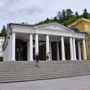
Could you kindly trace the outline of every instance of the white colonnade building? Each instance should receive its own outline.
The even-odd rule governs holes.
[[[56,23],[52,23],[40,25],[36,25],[22,24],[18,24],[12,23],[8,24],[7,29],[7,35],[5,39],[4,46],[3,44],[4,57],[4,61],[34,61],[35,59],[35,54],[38,53],[39,53],[39,58],[41,61],[46,60],[46,54],[49,53],[50,53],[50,55],[48,59],[48,61],[63,60],[83,60],[81,59],[87,60],[86,51],[85,38],[85,34],[76,32],[66,27],[55,22]]]

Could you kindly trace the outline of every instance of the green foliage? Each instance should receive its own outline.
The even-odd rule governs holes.
[[[70,19],[64,20],[65,21],[61,23],[66,26],[72,23],[78,19],[76,16],[71,16],[73,17],[68,18]]]
[[[83,13],[84,14],[80,15],[79,14],[76,10],[75,15],[71,9],[65,9],[67,10],[63,9],[63,10],[58,12],[56,16],[52,19],[48,19],[47,17],[47,19],[36,24],[37,25],[50,23],[55,22],[57,22],[66,26],[72,23],[81,18],[85,18],[90,19],[90,12],[89,14],[86,8],[85,10],[84,8]]]
[[[0,62],[4,61],[3,60],[3,57],[0,56]]]
[[[75,15],[78,19],[79,17],[79,16],[78,12],[75,12]]]
[[[37,25],[45,24],[55,22],[54,20],[50,19],[47,18],[47,19],[36,24]]]
[[[6,30],[4,25],[1,31],[0,36],[1,36],[5,37],[6,35]]]
[[[87,9],[84,9],[83,12],[83,16],[84,18],[88,18],[88,14]]]
[[[73,11],[69,9],[66,9],[66,15],[67,19],[71,17],[72,15],[73,17]]]

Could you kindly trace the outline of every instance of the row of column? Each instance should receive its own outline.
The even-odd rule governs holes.
[[[27,55],[29,55],[28,58],[29,61],[33,61],[33,36],[34,35],[30,34],[29,41],[29,46],[28,51],[29,51],[31,52]],[[35,37],[35,54],[39,53],[39,43],[38,34],[36,34]],[[49,35],[46,35],[46,53],[47,53],[51,52],[49,51],[50,49],[49,45],[50,47],[49,42]],[[50,57],[47,59],[50,60]]]
[[[70,37],[70,50],[71,60],[76,60],[76,51],[75,38]],[[61,47],[62,51],[61,49],[62,53],[62,60],[66,60],[65,57],[65,49],[64,38],[62,35],[61,40]],[[32,39],[32,34],[30,34],[30,40],[29,38],[30,42],[30,50],[31,48],[30,53],[30,60],[33,60],[33,45],[32,47],[33,43],[33,39],[32,41],[33,37]],[[38,44],[39,46],[38,40],[39,42],[38,38],[38,34],[36,34],[35,37],[35,53],[39,53],[39,47]],[[49,35],[46,35],[46,53],[50,52],[50,46],[49,43],[50,45],[49,40]],[[83,40],[83,47],[84,57],[85,61],[87,59],[86,55],[86,51],[85,40]],[[79,60],[81,60],[81,53],[80,42],[78,42],[78,52]],[[59,61],[59,46],[57,43],[57,58]],[[50,56],[48,60],[52,59],[50,58]]]
[[[71,60],[76,60],[77,59],[76,56],[76,51],[75,38],[71,38],[70,36],[70,48]],[[83,48],[83,52],[84,60],[87,60],[86,51],[86,46],[84,38],[82,41]],[[80,48],[81,44],[80,46],[80,41],[78,41],[78,56],[79,60],[83,59],[81,57],[81,46]]]
[[[75,38],[70,37],[70,50],[71,60],[76,60],[76,49],[75,42]],[[33,36],[34,35],[30,34],[29,39],[29,48],[28,49],[29,53],[28,56],[29,54],[28,59],[29,61],[33,61]],[[11,47],[12,45],[11,49],[12,55],[11,54],[11,58],[14,62],[15,58],[15,40],[16,36],[15,38],[15,33],[12,33],[12,40],[11,38],[12,42],[12,43]],[[61,47],[62,51],[61,49],[62,53],[61,51],[62,56],[62,60],[65,60],[65,49],[64,38],[65,37],[61,36]],[[39,43],[38,34],[35,34],[35,54],[38,53],[39,53]],[[50,45],[49,40],[49,35],[46,35],[46,53],[50,53],[50,46],[49,43]],[[84,54],[83,52],[84,56],[85,61],[87,59],[86,52],[85,40],[83,38],[83,50]],[[81,60],[81,55],[80,42],[78,42],[78,50],[79,60]],[[59,60],[59,46],[57,43],[57,56],[58,58],[57,59]],[[52,59],[50,57],[49,56],[48,60]]]
[[[76,51],[75,38],[71,38],[70,36],[70,48],[71,60],[76,60],[77,59],[76,56]],[[87,60],[86,51],[86,46],[84,38],[82,41],[83,46],[83,50],[84,60]],[[79,60],[83,59],[81,57],[81,52],[80,41],[78,41],[78,56]]]

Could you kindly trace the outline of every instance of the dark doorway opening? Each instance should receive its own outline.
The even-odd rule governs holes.
[[[46,59],[46,45],[45,41],[39,41],[39,60],[41,61],[45,61]],[[33,57],[35,61],[35,46],[33,49]]]
[[[27,42],[24,41],[19,39],[16,39],[16,54],[15,58],[16,56],[16,61],[27,61]]]
[[[55,61],[57,60],[57,46],[56,42],[51,42],[52,55],[52,60]]]
[[[65,48],[65,58],[66,60],[70,60],[70,43],[68,38],[65,38],[64,42]]]
[[[62,60],[62,54],[61,45],[61,41],[59,41],[59,60]]]
[[[47,60],[46,59],[46,43],[44,42],[40,42],[39,49],[39,57],[41,61]]]

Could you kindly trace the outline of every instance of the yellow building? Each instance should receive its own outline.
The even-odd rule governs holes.
[[[86,34],[86,45],[87,49],[86,47],[87,51],[87,58],[90,59],[90,19],[80,18],[82,19],[80,19],[73,23],[68,26],[69,28],[74,29],[76,28],[77,29],[81,32],[85,32]]]

